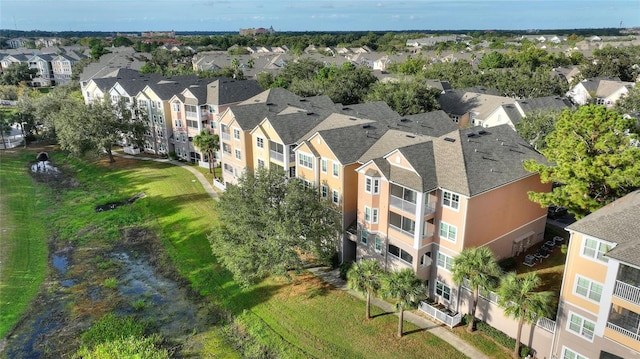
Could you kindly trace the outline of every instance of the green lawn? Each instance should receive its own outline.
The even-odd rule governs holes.
[[[42,201],[27,201],[38,191],[47,191],[40,186],[34,186],[26,172],[24,161],[2,159],[3,194],[9,186],[4,183],[5,173],[12,167],[11,181],[16,182],[15,176],[22,181],[11,185],[22,198],[9,203],[12,212],[20,213],[12,221],[11,241],[22,244],[26,240],[38,238],[37,267],[31,263],[11,266],[32,271],[35,284],[21,299],[22,309],[34,295],[46,269],[46,241],[48,233],[55,233],[59,240],[74,240],[81,246],[87,242],[95,243],[96,238],[110,242],[118,239],[122,226],[143,225],[150,227],[158,234],[173,265],[207,301],[229,314],[226,325],[212,325],[208,331],[194,334],[185,354],[201,357],[239,357],[223,339],[231,333],[244,335],[240,341],[245,349],[244,355],[258,357],[266,352],[285,358],[331,357],[366,358],[428,357],[433,358],[464,358],[462,354],[442,340],[410,324],[405,324],[406,337],[395,338],[397,316],[374,310],[375,319],[364,320],[364,302],[327,285],[308,273],[297,277],[291,283],[274,277],[244,291],[232,279],[231,274],[217,264],[211,252],[207,236],[216,221],[215,204],[190,172],[176,166],[117,158],[114,165],[103,161],[90,163],[72,160],[56,153],[54,162],[63,166],[79,180],[78,189],[49,192],[59,200],[50,216],[57,218],[53,226],[44,233],[47,205]],[[125,199],[139,192],[146,192],[146,197],[121,210],[96,214],[93,210],[96,204]],[[17,227],[26,217],[31,220],[29,227],[21,237],[16,237]],[[17,253],[15,257],[21,259],[34,258],[33,246],[27,246],[30,255]],[[36,223],[32,218],[41,218],[40,233],[33,230]],[[14,287],[23,282],[25,273],[19,272],[22,279],[12,281]],[[2,320],[8,329],[15,321],[17,314],[12,321]],[[8,287],[13,299],[18,288]],[[19,206],[34,206],[28,210]],[[22,170],[22,176],[14,175]]]
[[[46,273],[47,267],[47,246],[46,233],[48,225],[46,214],[50,206],[48,188],[34,183],[29,174],[27,164],[35,158],[35,154],[31,153],[8,151],[0,151],[0,309],[0,338],[4,337],[15,323],[37,293]]]

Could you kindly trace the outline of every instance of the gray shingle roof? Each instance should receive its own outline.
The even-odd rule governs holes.
[[[573,107],[572,106],[571,102],[566,98],[555,96],[549,96],[545,97],[535,98],[523,100],[517,100],[516,103],[522,110],[525,114],[531,112],[535,111],[562,110]]]
[[[359,125],[354,125],[347,127],[329,129],[319,132],[327,145],[338,159],[341,164],[345,165],[357,162],[360,156],[372,146],[380,138],[381,132],[384,133],[387,128],[375,129],[375,123],[371,124]]]
[[[324,112],[299,112],[281,115],[268,116],[271,125],[285,145],[297,143],[301,140],[305,140],[302,137],[318,124],[329,116],[330,112],[326,111]]]
[[[422,192],[433,190],[438,186],[434,149],[433,142],[430,141],[401,148],[399,150],[417,172],[417,176],[412,172],[404,170],[411,173],[403,177],[395,178],[393,170],[391,180],[407,186],[408,187],[417,189]],[[416,187],[409,184],[415,181],[414,177],[418,177],[419,180]],[[405,184],[400,181],[405,181],[405,180],[409,181]]]
[[[611,249],[605,256],[617,259],[623,262],[635,265],[640,267],[640,189],[631,193],[590,214],[567,227],[568,230],[575,231],[593,237],[617,244],[615,248]]]
[[[438,182],[441,187],[469,196],[474,196],[489,190],[532,175],[532,174],[524,169],[523,162],[530,159],[546,163],[545,158],[531,147],[513,130],[505,124],[489,128],[476,127],[471,129],[457,130],[434,140],[434,146],[438,178]]]
[[[336,104],[338,111],[347,115],[362,118],[366,118],[378,121],[395,121],[401,117],[398,113],[391,109],[386,102],[380,101],[373,102],[369,102],[365,103],[348,105]]]
[[[458,127],[446,113],[441,110],[406,116],[396,120],[387,122],[388,127],[399,130],[428,136],[437,137],[450,132],[456,130]]]
[[[238,124],[243,130],[252,130],[256,126],[270,113],[268,107],[263,103],[258,103],[252,104],[238,106],[234,106],[230,108],[234,116],[235,120]]]
[[[207,93],[206,104],[222,105],[240,102],[252,97],[262,92],[263,91],[257,81],[251,80],[244,80],[240,81],[228,78],[219,78],[207,85]]]

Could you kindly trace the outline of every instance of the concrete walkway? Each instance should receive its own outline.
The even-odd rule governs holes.
[[[447,342],[455,348],[467,356],[472,359],[488,359],[490,358],[474,347],[453,333],[445,327],[434,322],[411,311],[404,311],[404,320],[426,330]],[[352,295],[364,300],[362,295],[348,288],[346,282],[340,278],[338,269],[330,270],[327,268],[315,267],[308,270],[328,283]],[[381,309],[386,312],[395,312],[395,308],[392,304],[377,298],[372,298],[371,304]]]
[[[207,180],[205,176],[191,165],[186,164],[180,161],[168,159],[160,158],[155,158],[147,157],[136,155],[131,155],[119,153],[114,152],[113,155],[116,157],[139,160],[144,161],[152,161],[172,164],[183,168],[193,173],[202,185],[205,190],[210,197],[218,201],[219,197],[212,184]]]

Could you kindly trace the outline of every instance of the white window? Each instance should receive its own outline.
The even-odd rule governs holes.
[[[313,188],[313,183],[310,181],[303,179],[301,179],[304,187],[305,189],[309,189]]]
[[[579,354],[576,352],[568,348],[564,347],[563,346],[562,359],[586,359],[588,358],[584,356]]]
[[[586,257],[604,262],[608,262],[608,258],[603,255],[611,249],[611,247],[609,244],[592,238],[585,237],[583,244],[582,250],[581,254]]]
[[[456,242],[457,232],[457,228],[454,226],[441,221],[440,224],[440,237],[446,239],[455,243]]]
[[[443,190],[443,197],[442,202],[443,206],[458,210],[459,206],[459,195],[451,193],[451,192]]]
[[[366,245],[368,241],[368,232],[364,230],[362,231],[361,232],[361,243]]]
[[[412,235],[415,233],[415,221],[409,218],[400,215],[394,212],[389,212],[389,225],[394,228],[398,230],[406,233]]]
[[[440,252],[438,252],[437,257],[437,266],[441,267],[449,271],[451,271],[451,270],[453,266],[453,258]]]
[[[334,162],[332,165],[333,172],[332,170],[333,176],[338,177],[339,175],[339,164]]]
[[[368,193],[378,194],[379,193],[380,183],[380,179],[378,178],[365,177],[365,192]]]
[[[233,131],[233,135],[234,139],[239,140],[240,140],[240,130],[234,128]]]
[[[321,159],[321,169],[322,173],[327,173],[327,159],[323,159],[325,158]]]
[[[572,332],[589,340],[593,340],[595,325],[596,324],[574,313],[570,313],[567,328],[567,330]]]
[[[237,149],[235,149],[235,158],[239,160],[241,160],[242,156],[241,155],[241,150]]]
[[[264,148],[264,138],[258,137],[256,139],[256,144],[258,148]]]
[[[577,275],[576,278],[576,284],[574,292],[576,294],[596,302],[599,302],[601,298],[603,286],[598,283]]]
[[[378,218],[379,212],[378,208],[371,208],[367,206],[365,206],[365,211],[364,218],[365,222],[370,223],[378,223]]]
[[[428,252],[424,254],[420,257],[420,266],[422,267],[426,266],[429,262],[428,258],[430,258],[431,254],[431,252]]]
[[[339,202],[339,192],[336,190],[332,190],[332,201],[334,204],[338,204]]]
[[[298,152],[298,162],[300,166],[305,167],[311,169],[313,169],[313,157],[309,155],[302,153]]]
[[[257,161],[258,165],[258,169],[264,169],[265,167],[265,163],[262,159],[258,159]]]
[[[382,241],[380,237],[378,236],[376,236],[375,239],[375,246],[374,248],[377,253],[380,253],[382,249]]]
[[[440,296],[441,297],[446,301],[450,301],[451,297],[451,288],[444,283],[439,281],[436,281],[436,295]]]

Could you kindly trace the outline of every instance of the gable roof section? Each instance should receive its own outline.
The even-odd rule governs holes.
[[[271,125],[285,145],[293,144],[301,140],[303,136],[315,126],[325,119],[330,113],[328,112],[321,113],[311,112],[298,112],[289,114],[282,115],[268,116],[268,119]]]
[[[523,162],[530,159],[546,163],[546,159],[540,154],[529,146],[509,125],[505,124],[489,128],[476,127],[471,129],[459,130],[452,132],[434,140],[434,144],[438,182],[441,187],[468,196],[474,196],[492,189],[532,175],[533,174],[524,169]]]
[[[637,236],[640,231],[640,190],[636,190],[598,210],[590,214],[567,227],[568,230],[574,231],[613,243],[618,245],[604,255],[633,265],[640,266],[640,237]]]
[[[244,80],[240,81],[228,78],[220,78],[207,84],[206,99],[206,103],[216,105],[222,105],[240,102],[252,97],[262,92],[262,89],[256,80]]]
[[[391,121],[399,119],[401,116],[389,107],[387,103],[383,101],[374,101],[365,103],[348,105],[336,104],[336,106],[340,112],[350,116],[372,119],[378,121]]]
[[[403,117],[387,124],[388,127],[411,133],[437,137],[450,132],[456,130],[458,127],[445,112],[441,110],[406,116]]]
[[[416,172],[410,171],[391,165],[390,180],[408,187],[420,190],[422,192],[430,191],[438,187],[438,183],[437,179],[434,149],[433,142],[431,141],[408,146],[398,149],[411,165]]]
[[[358,160],[359,162],[364,163],[376,158],[380,158],[386,155],[392,151],[399,148],[423,142],[431,141],[433,137],[422,135],[417,135],[394,129],[389,129],[380,136],[379,140],[374,143]]]
[[[368,130],[370,125],[365,125],[366,127],[359,125],[354,125],[347,127],[335,128],[319,131],[318,133],[322,138],[341,164],[345,165],[357,162],[360,156],[372,146],[380,138],[376,135],[372,135]]]

